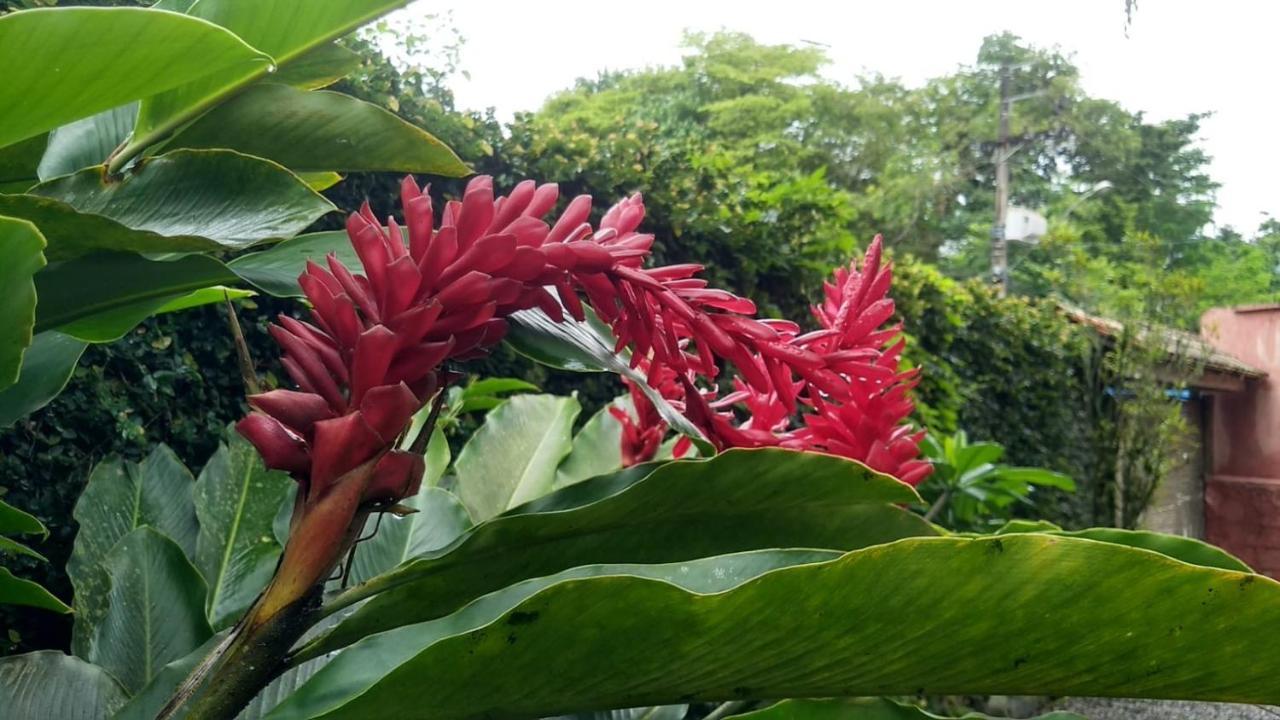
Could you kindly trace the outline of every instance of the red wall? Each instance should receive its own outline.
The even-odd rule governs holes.
[[[1205,539],[1228,550],[1260,572],[1280,579],[1280,384],[1280,306],[1258,309],[1211,309],[1201,317],[1201,334],[1218,348],[1269,374],[1266,378],[1250,381],[1244,392],[1214,394],[1208,433],[1210,462],[1205,485]]]
[[[1258,572],[1280,580],[1280,480],[1271,478],[1254,478],[1217,475],[1209,477],[1205,491],[1205,518],[1206,540],[1232,553]]]

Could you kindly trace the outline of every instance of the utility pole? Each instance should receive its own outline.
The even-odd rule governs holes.
[[[1000,65],[999,95],[999,132],[997,146],[994,153],[996,194],[995,201],[995,217],[991,232],[991,252],[992,280],[997,286],[998,293],[1002,298],[1008,291],[1008,268],[1007,245],[1005,234],[1009,184],[1008,163],[1010,152],[1009,124],[1012,101],[1010,94],[1011,66],[1006,62]]]

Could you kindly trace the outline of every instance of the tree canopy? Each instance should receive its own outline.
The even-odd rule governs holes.
[[[1087,92],[1070,57],[1059,50],[1035,48],[1008,33],[986,37],[973,62],[915,88],[881,75],[840,82],[823,73],[828,60],[820,48],[762,44],[741,33],[687,34],[687,54],[680,66],[608,73],[556,95],[536,112],[518,115],[494,153],[509,174],[559,178],[568,189],[607,198],[644,188],[655,231],[668,254],[707,258],[715,280],[740,287],[786,313],[812,294],[823,272],[880,233],[898,256],[912,255],[958,277],[984,276],[988,270],[989,230],[994,210],[994,162],[1001,67],[1007,68],[1013,98],[1010,202],[1045,214],[1052,229],[1039,247],[1017,246],[1011,253],[1016,293],[1060,297],[1101,312],[1189,323],[1209,303],[1253,302],[1273,296],[1274,263],[1265,261],[1267,228],[1249,241],[1233,230],[1210,231],[1216,185],[1208,173],[1208,158],[1196,142],[1204,114],[1158,122]],[[1228,287],[1214,281],[1227,266],[1238,278]]]

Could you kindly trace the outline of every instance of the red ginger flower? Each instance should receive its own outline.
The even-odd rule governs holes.
[[[517,310],[540,307],[559,318],[562,306],[543,287],[552,284],[571,296],[567,271],[609,266],[615,253],[627,259],[636,255],[624,245],[612,253],[596,243],[586,222],[590,198],[576,198],[552,227],[541,220],[559,199],[557,186],[520,183],[509,196],[495,199],[490,178],[480,177],[470,182],[462,200],[446,203],[437,230],[432,200],[408,177],[401,185],[408,240],[393,217],[384,229],[366,205],[347,220],[347,231],[365,273],[356,275],[331,254],[323,267],[310,261],[298,281],[313,308],[311,324],[284,316],[270,331],[284,349],[283,365],[300,390],[274,390],[248,398],[255,411],[238,423],[238,430],[256,446],[269,467],[289,471],[300,484],[300,498],[282,565],[258,612],[264,618],[301,598],[332,568],[371,506],[390,503],[417,492],[423,470],[421,454],[395,448],[411,418],[449,380],[442,364],[481,355],[506,334],[506,317]]]
[[[894,312],[894,302],[886,296],[891,283],[891,268],[881,264],[881,245],[878,237],[868,251],[860,273],[855,265],[835,271],[834,282],[824,284],[825,302],[811,310],[827,335],[815,339],[812,348],[822,354],[830,367],[847,379],[852,391],[846,398],[817,403],[814,413],[804,415],[805,428],[794,433],[806,446],[863,461],[872,468],[892,475],[914,486],[930,473],[933,466],[919,458],[919,444],[925,434],[904,423],[915,407],[908,394],[918,383],[918,370],[899,372],[900,358],[906,342],[900,339],[901,325],[880,329]]]
[[[833,283],[824,284],[825,303],[812,309],[822,329],[801,335],[797,325],[784,321],[760,321],[734,316],[712,316],[713,322],[745,332],[754,343],[738,341],[743,347],[734,357],[741,376],[733,379],[734,391],[719,398],[716,390],[700,391],[695,384],[700,366],[689,362],[677,376],[679,383],[653,383],[654,375],[668,370],[665,366],[649,367],[651,383],[664,397],[681,408],[718,448],[778,446],[802,450],[817,450],[856,459],[914,486],[930,472],[932,466],[918,458],[918,445],[924,434],[903,423],[915,407],[907,394],[918,383],[916,371],[898,372],[903,341],[888,346],[901,332],[900,326],[881,328],[894,312],[893,302],[887,297],[892,270],[881,262],[882,242],[878,236],[869,248],[859,272],[856,263],[836,271]],[[639,416],[641,424],[631,429],[624,423],[624,458],[638,453],[625,447],[632,436],[645,438],[665,433],[666,426],[655,413]],[[615,331],[627,332],[627,321],[614,322]],[[642,453],[636,461],[652,459]],[[642,448],[656,444],[650,439]]]
[[[300,390],[275,390],[248,398],[255,411],[239,423],[239,430],[257,446],[269,467],[290,471],[302,486],[309,504],[324,496],[347,473],[377,458],[360,502],[390,502],[416,493],[423,462],[418,454],[392,449],[413,415],[445,384],[444,361],[478,356],[504,336],[511,312],[538,306],[559,316],[561,306],[542,286],[563,281],[565,270],[602,262],[599,246],[578,239],[591,233],[585,221],[590,199],[577,198],[553,228],[541,220],[559,198],[557,186],[523,182],[507,197],[494,199],[491,179],[483,177],[471,181],[461,202],[447,202],[437,230],[432,201],[409,177],[401,184],[408,243],[393,217],[384,229],[366,205],[348,220],[347,231],[365,272],[356,275],[330,254],[324,267],[310,261],[298,281],[313,308],[314,325],[284,316],[270,331],[285,350],[284,366]]]
[[[612,405],[607,410],[621,425],[620,450],[623,467],[628,467],[655,459],[669,427],[642,388],[624,377],[622,382],[626,386],[635,418],[625,408]],[[664,368],[662,372],[649,376],[649,384],[665,398],[672,397],[682,391],[672,372]],[[679,458],[685,456],[693,446],[689,436],[681,436],[672,448],[672,457]]]
[[[862,270],[838,274],[818,315],[825,329],[803,336],[793,322],[755,319],[752,301],[706,286],[697,264],[642,268],[654,237],[636,232],[645,212],[638,194],[610,208],[595,231],[587,222],[592,199],[575,197],[552,226],[542,220],[559,199],[557,186],[522,182],[508,196],[495,199],[491,179],[479,176],[469,183],[462,200],[446,203],[437,229],[432,201],[407,177],[401,187],[408,241],[393,218],[383,228],[366,205],[348,220],[347,231],[365,273],[354,274],[331,254],[323,267],[310,261],[299,282],[312,307],[313,324],[283,316],[271,332],[286,352],[282,362],[299,390],[275,390],[249,397],[254,411],[236,426],[258,449],[269,467],[289,471],[301,486],[290,535],[277,575],[250,615],[249,626],[259,625],[312,594],[354,540],[372,506],[391,503],[418,491],[424,459],[416,452],[396,448],[412,416],[449,382],[444,362],[481,356],[504,336],[510,314],[538,306],[555,320],[584,319],[581,291],[655,387],[698,426],[717,447],[776,445],[824,450],[860,460],[909,482],[917,482],[929,469],[915,458],[919,436],[900,422],[910,411],[911,375],[895,372],[900,349],[880,350],[895,330],[876,329],[893,311],[887,299],[888,269],[880,270],[878,238]],[[635,393],[638,416],[629,435],[628,461],[651,458],[665,430],[651,431],[661,420],[643,393]],[[714,381],[724,362],[736,368],[735,392],[721,399],[695,385]],[[739,423],[731,409],[743,404],[750,416]],[[788,430],[798,412],[804,415],[804,427]]]
[[[444,361],[478,356],[504,336],[511,313],[536,306],[560,320],[563,308],[581,321],[580,290],[654,384],[720,447],[776,445],[825,449],[893,469],[885,458],[904,456],[917,437],[896,427],[912,406],[905,396],[909,378],[895,376],[897,354],[879,349],[897,331],[877,329],[892,312],[888,269],[879,267],[879,239],[871,247],[863,271],[839,272],[818,315],[825,329],[802,336],[793,322],[754,319],[755,304],[696,279],[698,264],[642,268],[654,237],[636,232],[645,212],[638,194],[609,209],[596,232],[586,221],[592,204],[588,196],[574,198],[553,226],[541,220],[558,200],[557,186],[521,182],[509,196],[495,199],[489,177],[470,181],[462,200],[447,202],[436,230],[432,201],[408,177],[401,186],[408,242],[393,218],[383,228],[366,206],[348,219],[347,230],[365,272],[357,276],[331,255],[326,268],[310,262],[299,281],[313,308],[313,324],[284,317],[271,331],[285,350],[284,366],[301,390],[274,390],[249,398],[256,411],[238,425],[272,467],[287,470],[302,484],[308,505],[325,496],[347,473],[373,462],[358,496],[360,503],[393,501],[416,492],[422,461],[415,453],[392,449],[413,415],[445,384]],[[714,380],[726,360],[737,370],[736,392],[720,400],[695,388],[696,379]],[[648,454],[652,439],[639,429],[659,421],[647,399],[638,403],[634,458]],[[788,420],[802,408],[809,410],[803,429],[787,430]],[[728,407],[744,401],[750,418],[739,424]]]

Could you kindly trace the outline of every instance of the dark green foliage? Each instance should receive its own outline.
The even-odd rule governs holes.
[[[962,428],[974,437],[995,439],[1006,448],[1005,461],[1011,464],[1051,469],[1074,477],[1082,487],[1078,497],[1047,489],[1039,493],[1036,512],[1065,526],[1078,527],[1097,522],[1086,504],[1095,471],[1094,379],[1087,370],[1096,340],[1092,332],[1068,320],[1052,302],[1022,298],[998,298],[992,289],[979,281],[954,281],[927,265],[907,259],[895,266],[894,294],[899,316],[910,333],[908,360],[923,367],[923,379],[916,392],[920,419],[931,431],[948,434]]]
[[[551,98],[539,112],[519,116],[496,151],[510,166],[510,181],[525,176],[561,181],[562,195],[592,194],[599,212],[631,193],[644,192],[647,230],[656,234],[655,263],[700,262],[710,282],[754,299],[765,315],[801,316],[833,264],[846,261],[856,252],[851,197],[827,176],[851,169],[833,164],[834,155],[856,153],[848,136],[826,120],[848,111],[847,99],[816,79],[824,58],[818,50],[762,45],[739,33],[687,37],[690,53],[680,67],[606,75]]]
[[[216,305],[152,318],[112,345],[90,345],[66,390],[50,404],[0,434],[0,491],[8,502],[37,516],[49,527],[51,537],[37,548],[51,560],[47,564],[16,557],[15,568],[22,576],[41,582],[62,599],[70,601],[70,586],[63,571],[76,529],[70,513],[94,463],[113,453],[137,461],[159,443],[167,444],[188,464],[197,468],[212,454],[225,427],[244,413],[244,392],[223,307]],[[19,639],[0,637],[0,643],[25,649],[67,646],[72,619],[40,611],[0,607],[0,634],[13,630]],[[277,350],[265,330],[268,318],[281,311],[298,312],[297,304],[263,298],[239,308],[241,323],[262,377],[272,385],[278,374]]]

